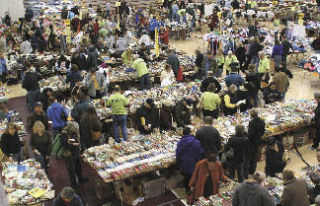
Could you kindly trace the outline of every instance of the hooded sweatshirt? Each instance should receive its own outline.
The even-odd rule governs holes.
[[[246,181],[242,183],[235,189],[234,194],[232,200],[232,206],[275,206],[275,203],[273,197],[269,194],[267,190],[255,182],[248,182]]]
[[[195,137],[191,135],[184,135],[181,140],[178,142],[176,152],[176,159],[177,163],[182,170],[182,172],[187,174],[192,175],[194,168],[196,164],[202,157],[204,153],[204,151],[201,144],[199,140],[195,139]]]
[[[63,115],[62,112],[63,112],[65,116],[68,116],[68,112],[66,110],[60,103],[56,102],[55,102],[48,108],[47,113],[48,118],[50,118],[53,123],[53,128],[55,128],[62,127],[66,125],[66,121],[64,120],[62,120],[61,116]]]

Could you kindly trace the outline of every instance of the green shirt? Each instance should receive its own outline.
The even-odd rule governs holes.
[[[262,60],[260,60],[258,69],[258,73],[265,73],[269,71],[270,67],[270,60],[266,57]]]
[[[234,55],[233,54],[230,58],[229,55],[227,55],[225,59],[225,65],[224,63],[225,68],[227,71],[231,71],[231,67],[229,65],[232,63],[238,63],[237,57]]]
[[[110,96],[110,98],[108,100],[106,105],[109,107],[111,106],[112,110],[112,114],[115,115],[126,115],[127,113],[127,111],[125,107],[128,106],[129,102],[127,98],[123,95],[119,93],[115,93],[114,95]]]
[[[215,110],[219,108],[217,107],[221,104],[221,100],[219,96],[219,95],[212,92],[204,92],[201,97],[201,100],[203,107],[204,110],[214,111]]]
[[[221,56],[217,56],[216,59],[218,66],[222,65],[223,63],[224,65],[225,60],[223,55],[219,55]]]
[[[180,16],[183,16],[181,15],[186,13],[186,9],[181,9],[176,13]]]
[[[148,69],[146,64],[142,58],[139,58],[135,60],[132,65],[132,68],[136,70],[138,75],[138,77],[142,77],[144,75],[149,73]]]
[[[131,65],[133,61],[132,56],[133,55],[129,56],[127,51],[124,51],[121,56],[123,63],[127,65],[127,64]]]

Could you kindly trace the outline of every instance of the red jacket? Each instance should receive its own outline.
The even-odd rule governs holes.
[[[160,37],[162,42],[167,45],[169,44],[169,29],[165,29],[165,31],[161,33]]]
[[[97,34],[98,34],[99,30],[99,25],[100,24],[96,23],[94,25],[94,33]]]
[[[205,184],[207,180],[207,175],[209,172],[208,163],[208,159],[203,159],[196,164],[192,177],[189,184],[190,187],[194,187],[195,191],[195,198],[197,199],[202,196],[203,196]],[[213,188],[213,193],[212,195],[219,193],[219,188],[220,180],[227,181],[228,179],[224,174],[222,166],[220,162],[216,161],[214,167],[210,172],[212,180]]]

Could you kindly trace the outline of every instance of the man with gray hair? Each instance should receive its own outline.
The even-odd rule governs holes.
[[[59,195],[55,198],[53,202],[53,206],[83,206],[82,200],[81,199],[75,192],[71,187],[64,187]]]
[[[319,144],[320,140],[320,92],[315,92],[314,94],[314,98],[317,102],[318,103],[317,107],[314,112],[315,114],[313,120],[316,130],[315,136],[313,140],[313,145],[308,148],[312,150],[318,149]]]

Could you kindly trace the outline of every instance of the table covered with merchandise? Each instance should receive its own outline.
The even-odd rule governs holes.
[[[274,104],[267,105],[263,108],[256,108],[260,116],[266,123],[265,139],[267,137],[274,136],[286,133],[300,129],[311,124],[312,119],[314,115],[314,110],[316,106],[316,102],[309,100],[289,100],[284,103],[278,102]],[[235,132],[235,127],[238,123],[248,127],[250,121],[250,117],[248,112],[244,112],[242,113],[238,113],[233,116],[220,117],[214,121],[213,126],[219,131],[223,141],[226,143],[230,135],[233,135]],[[197,122],[193,124],[194,130],[200,126]]]
[[[147,136],[140,135],[129,137],[128,142],[124,142],[120,144],[104,145],[93,147],[87,150],[84,156],[85,161],[89,163],[99,174],[106,182],[111,182],[117,180],[123,179],[143,173],[154,171],[161,168],[166,168],[175,163],[175,151],[177,143],[180,139],[180,135],[172,133],[155,133]],[[280,103],[269,105],[265,108],[259,108],[259,116],[266,121],[266,132],[265,137],[276,135],[290,131],[298,130],[306,125],[310,124],[313,117],[313,110],[315,107],[315,102],[306,100],[297,100],[284,103]],[[226,143],[229,137],[234,134],[236,124],[240,123],[247,127],[250,120],[249,114],[246,112],[232,116],[223,117],[216,120],[212,125],[217,128],[223,138],[223,142]],[[193,124],[194,130],[200,127],[200,125]]]
[[[3,168],[2,175],[4,182],[4,188],[7,194],[10,205],[19,206],[31,205],[53,199],[54,197],[54,190],[52,189],[53,185],[49,180],[45,172],[41,167],[39,163],[32,159],[21,162],[19,166],[17,163],[5,163]]]
[[[116,143],[112,145],[106,144],[90,148],[84,153],[84,160],[94,168],[105,182],[111,182],[123,179],[159,169],[166,168],[175,163],[175,152],[177,143],[181,137],[168,132],[169,133],[154,133],[146,136],[138,135],[130,137],[128,141],[120,144]]]

